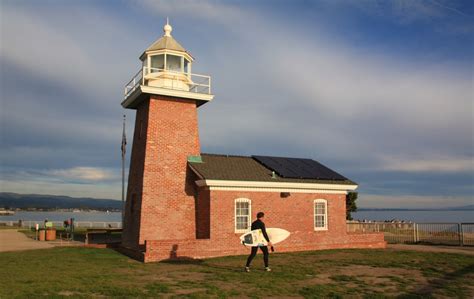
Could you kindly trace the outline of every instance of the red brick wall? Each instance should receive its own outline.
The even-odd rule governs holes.
[[[289,238],[275,247],[278,252],[282,252],[342,248],[384,248],[386,244],[382,233],[364,234],[347,234],[346,230],[345,209],[345,195],[327,194],[310,194],[292,193],[290,197],[281,198],[280,193],[209,191],[204,189],[200,191],[197,203],[199,217],[197,217],[198,231],[207,229],[206,219],[210,219],[210,239],[170,240],[147,240],[144,260],[148,262],[172,258],[200,258],[230,255],[247,254],[249,249],[241,245],[239,239],[240,233],[234,233],[234,199],[239,198],[247,198],[252,200],[252,214],[262,211],[266,213],[265,222],[268,227],[277,227],[287,229],[291,234]],[[315,199],[326,199],[328,204],[328,231],[314,231],[314,218],[313,205]]]
[[[140,104],[137,108],[133,141],[129,174],[128,179],[127,196],[125,208],[125,217],[123,225],[122,243],[126,247],[134,248],[138,247],[139,234],[140,224],[141,204],[143,181],[143,175],[145,155],[146,145],[147,129],[149,109],[149,99]]]
[[[346,239],[345,198],[345,194],[315,194],[293,193],[288,197],[281,198],[279,192],[243,192],[211,191],[211,239],[223,239],[229,243],[235,243],[240,233],[234,234],[234,202],[236,198],[247,198],[251,200],[252,214],[253,221],[257,212],[261,211],[265,213],[265,222],[267,227],[276,227],[288,230],[291,234],[289,238],[279,246],[304,247],[311,244],[322,243],[341,243]],[[314,231],[314,199],[323,199],[327,200],[328,231]]]
[[[211,228],[210,226],[211,222],[210,199],[210,192],[208,189],[204,189],[199,192],[198,197],[196,201],[196,239],[210,239],[210,234]]]
[[[144,246],[145,240],[180,239],[194,239],[196,235],[195,224],[195,210],[194,187],[187,166],[187,156],[192,155],[200,155],[196,101],[152,95],[138,107],[136,120],[127,198],[127,219],[124,224],[124,245],[128,247],[135,247],[139,244]],[[138,207],[133,215],[129,212],[131,199],[136,192]],[[142,138],[138,138],[140,125],[143,121]]]

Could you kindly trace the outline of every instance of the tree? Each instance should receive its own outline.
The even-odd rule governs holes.
[[[351,212],[356,212],[357,210],[357,208],[356,201],[358,197],[358,193],[356,192],[348,192],[348,194],[346,196],[346,220],[353,220],[352,215],[351,217]]]

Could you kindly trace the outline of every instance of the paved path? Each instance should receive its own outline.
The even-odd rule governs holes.
[[[41,249],[54,247],[55,245],[44,242],[37,241],[27,237],[22,233],[14,229],[0,229],[0,252],[12,251],[16,251],[36,249]]]
[[[401,250],[411,250],[427,252],[435,252],[458,253],[471,255],[474,255],[474,247],[470,246],[463,246],[465,247],[457,246],[453,246],[431,245],[422,245],[400,244],[388,244],[387,247],[388,249]]]

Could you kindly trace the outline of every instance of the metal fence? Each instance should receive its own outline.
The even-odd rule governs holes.
[[[470,246],[474,246],[474,223],[402,223],[380,222],[363,223],[359,222],[347,222],[347,231],[356,233],[375,232],[383,232],[385,240],[389,243],[416,243],[439,244],[447,245]]]
[[[79,221],[74,221],[75,228],[122,228],[122,222],[101,222]],[[0,221],[0,226],[18,227],[29,228],[34,228],[37,223],[40,227],[44,226],[44,221]],[[64,223],[61,221],[50,221],[53,223],[53,227],[60,228],[64,227]]]

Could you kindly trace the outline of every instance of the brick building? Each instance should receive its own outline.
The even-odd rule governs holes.
[[[346,232],[346,212],[345,199],[347,192],[357,188],[357,184],[313,160],[254,156],[249,157],[205,154],[201,153],[198,130],[197,108],[213,99],[210,77],[191,73],[193,58],[171,35],[172,27],[166,23],[163,36],[141,54],[142,68],[126,86],[123,107],[136,110],[136,117],[128,185],[122,244],[122,250],[135,258],[148,262],[180,257],[199,258],[228,255],[247,254],[249,250],[240,244],[239,236],[248,230],[257,211],[265,211],[267,227],[279,227],[290,231],[290,237],[276,247],[279,252],[337,248],[384,248],[383,234],[350,234]]]

